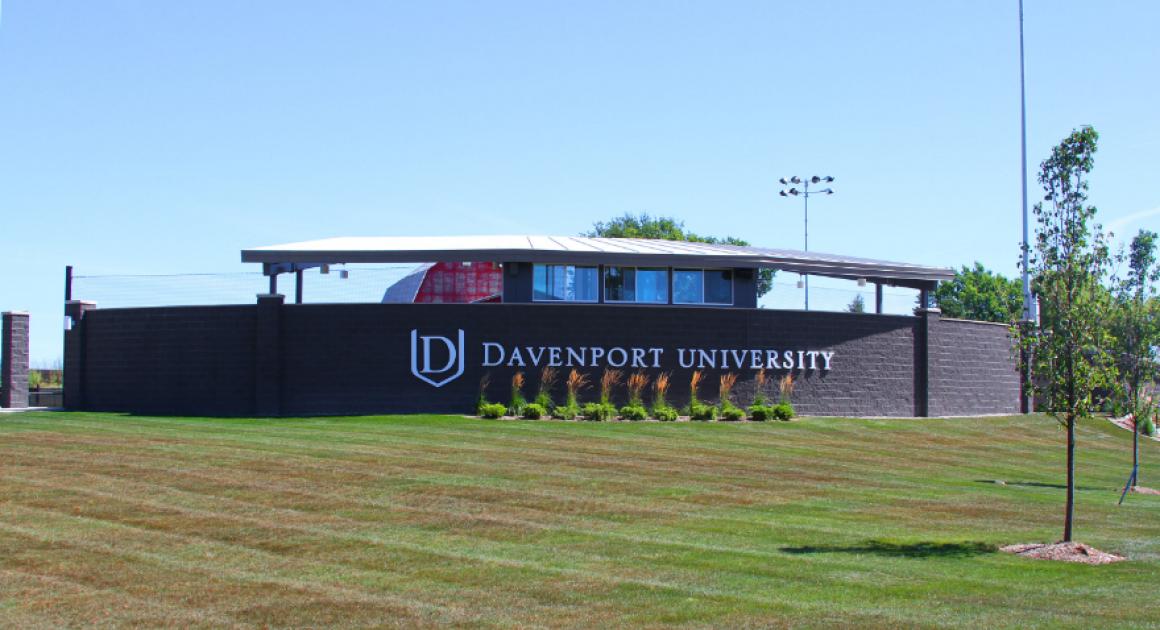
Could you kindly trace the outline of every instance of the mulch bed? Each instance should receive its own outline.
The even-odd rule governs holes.
[[[1075,542],[1060,542],[1052,544],[1018,544],[1001,547],[1000,551],[1035,559],[1075,562],[1096,565],[1108,564],[1125,560],[1125,557],[1101,551],[1081,543]]]
[[[1152,488],[1140,486],[1133,486],[1130,490],[1130,492],[1141,494],[1150,495],[1156,495],[1160,496],[1160,491]]]

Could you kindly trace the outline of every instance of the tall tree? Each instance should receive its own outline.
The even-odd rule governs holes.
[[[1156,284],[1160,277],[1160,267],[1156,263],[1157,233],[1141,229],[1131,242],[1128,254],[1128,274],[1115,286],[1115,307],[1111,319],[1114,355],[1120,373],[1120,389],[1125,410],[1133,415],[1133,460],[1132,469],[1120,499],[1121,504],[1129,488],[1138,484],[1139,460],[1139,434],[1145,425],[1145,419],[1154,412],[1151,402],[1143,394],[1143,387],[1153,381],[1157,374],[1157,361],[1155,348],[1160,344],[1160,326],[1155,309]]]
[[[955,278],[949,282],[940,283],[935,292],[937,303],[944,316],[955,318],[1004,323],[1010,324],[1018,321],[1022,314],[1022,287],[1018,280],[1010,279],[986,269],[980,262],[975,262],[973,267],[964,266],[955,274]]]
[[[711,243],[745,246],[750,246],[749,242],[739,238],[728,236],[723,238],[699,235],[685,229],[683,222],[671,217],[655,217],[645,213],[637,215],[628,213],[605,222],[596,222],[593,227],[585,236],[613,238],[639,238]],[[771,269],[761,269],[758,274],[757,283],[757,296],[761,297],[771,290],[775,271]]]
[[[1042,162],[1038,179],[1045,191],[1044,200],[1033,207],[1037,223],[1036,243],[1028,265],[1040,306],[1040,325],[1036,332],[1022,336],[1026,349],[1030,350],[1036,390],[1051,415],[1067,427],[1067,486],[1063,541],[1072,541],[1074,514],[1076,420],[1089,417],[1095,407],[1095,391],[1112,383],[1115,372],[1108,355],[1108,330],[1103,321],[1108,311],[1108,291],[1100,285],[1108,272],[1110,261],[1108,245],[1100,226],[1094,223],[1096,208],[1087,204],[1088,176],[1093,167],[1098,135],[1092,127],[1085,127],[1074,131],[1052,150],[1050,157]]]

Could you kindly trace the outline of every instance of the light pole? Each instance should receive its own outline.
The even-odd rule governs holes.
[[[1022,236],[1021,259],[1023,302],[1023,314],[1022,318],[1024,332],[1031,332],[1037,324],[1036,302],[1031,290],[1029,274],[1029,257],[1027,183],[1026,99],[1025,91],[1023,0],[1019,0],[1019,52],[1020,74],[1021,116],[1021,172],[1022,194]],[[1031,370],[1031,355],[1025,350],[1021,355],[1023,388],[1021,406],[1023,413],[1032,413],[1034,409],[1034,400]]]
[[[778,180],[783,185],[800,184],[804,187],[800,190],[795,186],[779,192],[781,197],[793,196],[802,196],[804,204],[804,251],[808,252],[808,196],[819,194],[832,195],[833,191],[830,187],[821,190],[809,191],[810,184],[829,183],[834,182],[834,177],[830,176],[823,177],[815,175],[809,178],[794,176],[787,178],[783,177]],[[808,275],[803,274],[805,294],[804,299],[805,310],[809,310],[809,292]]]

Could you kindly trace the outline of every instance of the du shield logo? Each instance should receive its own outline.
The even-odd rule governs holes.
[[[457,340],[435,335],[419,335],[417,329],[412,329],[411,334],[411,372],[418,378],[437,388],[447,384],[462,375],[464,371],[464,331],[459,328]]]

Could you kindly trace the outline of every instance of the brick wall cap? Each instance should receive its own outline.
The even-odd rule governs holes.
[[[995,322],[957,318],[942,318],[942,321],[947,322],[955,323],[974,324],[994,326],[999,326],[1005,328],[1009,328],[1011,324],[1000,322]]]

